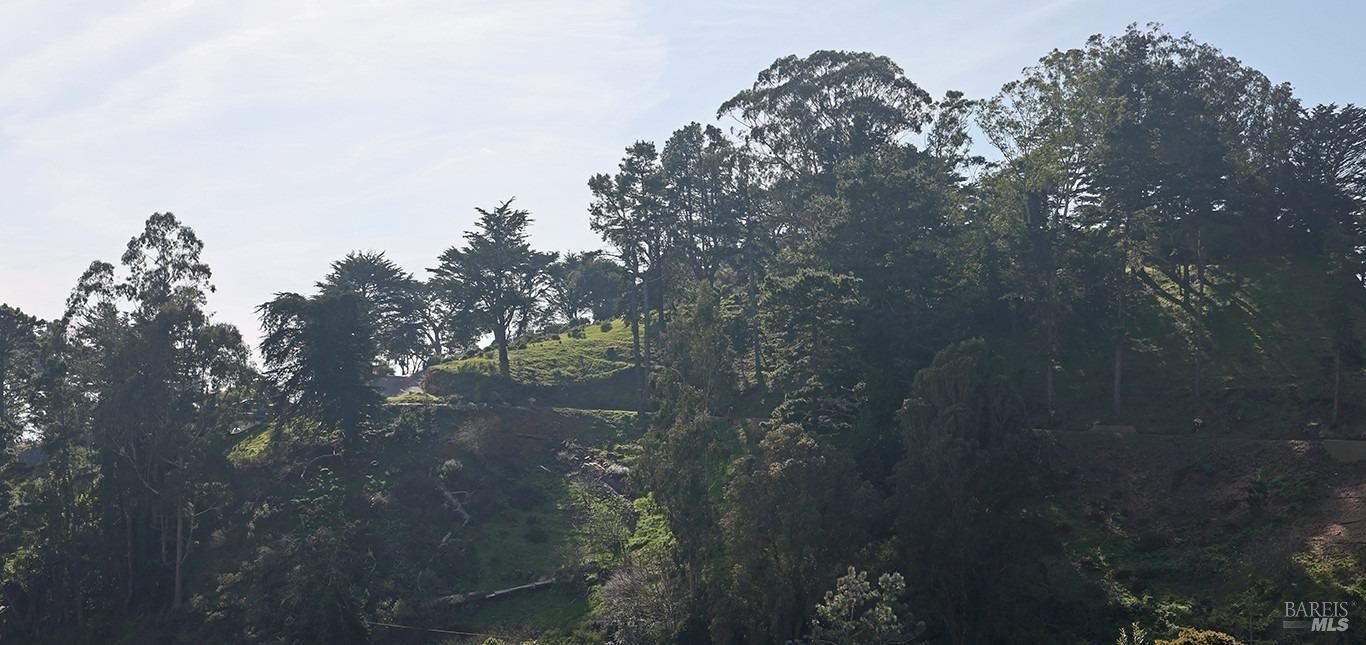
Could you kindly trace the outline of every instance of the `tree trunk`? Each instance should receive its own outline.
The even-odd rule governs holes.
[[[6,390],[6,377],[9,368],[5,352],[0,351],[0,423],[8,418],[8,413],[6,405],[6,400],[3,394]]]
[[[753,366],[756,384],[761,392],[766,389],[766,385],[762,361],[762,331],[759,321],[757,287],[755,273],[752,269],[748,282],[749,317],[753,336]]]
[[[1121,340],[1116,340],[1114,347],[1112,398],[1113,413],[1117,418],[1121,412],[1122,365],[1123,361],[1123,348]]]
[[[1341,376],[1342,372],[1342,350],[1340,346],[1335,353],[1334,358],[1334,374],[1333,389],[1332,410],[1330,426],[1336,426],[1339,419],[1340,409]]]
[[[1126,307],[1126,299],[1128,283],[1129,253],[1128,222],[1127,216],[1122,222],[1121,243],[1121,263],[1117,293],[1117,330],[1114,347],[1112,395],[1113,413],[1117,420],[1121,413],[1122,391],[1123,347],[1127,334]]]
[[[1202,361],[1206,343],[1206,300],[1204,251],[1202,241],[1202,231],[1198,227],[1196,233],[1197,288],[1196,311],[1196,328],[1197,340],[1195,355],[1195,371],[1194,394],[1198,403],[1202,397]]]
[[[1047,279],[1048,289],[1048,298],[1046,322],[1047,348],[1047,362],[1045,374],[1045,390],[1049,421],[1053,421],[1056,415],[1056,396],[1055,371],[1060,362],[1060,342],[1058,328],[1058,300],[1056,280],[1051,277]]]
[[[658,333],[662,335],[666,331],[664,285],[664,273],[662,267],[656,270],[656,305],[658,329]]]
[[[183,495],[177,500],[176,523],[176,539],[173,594],[173,608],[180,609],[182,601],[183,579],[183,564],[186,558],[186,548],[184,531],[185,515],[184,511],[185,507]]]
[[[638,305],[639,298],[638,293],[638,286],[633,279],[629,294],[630,305],[628,312],[632,334],[632,359],[638,373],[642,366],[641,340],[640,327],[640,319]]]
[[[628,278],[630,282],[628,296],[629,303],[628,314],[630,321],[632,336],[632,352],[635,369],[638,401],[637,406],[638,413],[644,411],[646,380],[642,350],[640,322],[641,315],[640,297],[640,276],[637,262],[628,260]],[[638,423],[643,422],[643,416],[638,414],[637,419]]]
[[[1202,394],[1202,365],[1201,350],[1197,344],[1194,360],[1194,384],[1193,391],[1197,404],[1201,400]]]
[[[651,352],[650,321],[650,314],[648,280],[642,280],[641,284],[643,320],[643,358],[641,374],[639,412],[644,413],[648,407],[649,381],[652,357]]]
[[[1055,418],[1055,396],[1056,398],[1054,371],[1055,359],[1050,357],[1046,366],[1045,377],[1046,400],[1048,411],[1048,415],[1050,422]]]
[[[124,609],[128,609],[131,605],[134,594],[134,551],[131,516],[125,507],[122,512],[124,522],[125,544],[126,582],[124,604]]]
[[[160,561],[163,565],[169,562],[168,558],[167,545],[169,538],[168,534],[169,528],[169,524],[165,516],[158,516],[158,523],[161,533],[159,542],[160,552]]]
[[[499,365],[500,376],[510,379],[510,368],[507,345],[508,343],[506,326],[502,324],[501,320],[495,326],[493,330],[496,344],[498,349]]]

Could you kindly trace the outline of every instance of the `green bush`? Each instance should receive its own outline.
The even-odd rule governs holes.
[[[1177,638],[1170,640],[1157,639],[1154,645],[1240,645],[1240,641],[1234,637],[1225,633],[1211,630],[1199,630],[1187,627],[1180,627],[1178,631]]]

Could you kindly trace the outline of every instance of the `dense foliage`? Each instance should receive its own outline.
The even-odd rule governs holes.
[[[1366,108],[1301,105],[1290,90],[1210,46],[1154,28],[1134,28],[1046,56],[991,98],[931,97],[886,57],[838,50],[781,58],[717,110],[733,128],[687,123],[663,144],[631,143],[616,171],[590,177],[589,223],[609,249],[560,255],[530,247],[530,214],[507,201],[479,212],[474,228],[420,280],[376,252],[353,253],[333,264],[314,295],[282,293],[261,306],[260,373],[236,329],[212,322],[204,307],[211,288],[199,238],[170,214],[153,215],[116,265],[96,261],[79,281],[60,320],[45,322],[0,305],[0,433],[5,491],[0,527],[4,572],[0,633],[42,642],[94,642],[129,616],[227,642],[362,642],[382,620],[418,615],[411,585],[449,600],[481,577],[414,561],[388,529],[409,524],[386,509],[431,498],[455,518],[423,548],[466,548],[476,479],[503,482],[518,456],[477,432],[461,439],[478,463],[443,455],[439,466],[397,475],[377,455],[418,449],[427,399],[381,401],[368,384],[376,376],[497,352],[497,374],[469,374],[460,395],[535,408],[514,380],[511,352],[582,335],[588,317],[629,326],[631,343],[597,360],[630,378],[641,452],[621,493],[582,493],[576,508],[584,543],[572,570],[595,594],[593,617],[565,641],[658,642],[1093,642],[1142,638],[1136,619],[1176,642],[1235,642],[1227,635],[1160,624],[1152,612],[1118,602],[1068,559],[1049,499],[1061,474],[1050,461],[1051,433],[1099,424],[1281,437],[1309,423],[1337,436],[1357,436],[1366,421],[1361,324],[1366,313]],[[247,445],[242,436],[273,438],[271,484],[249,483],[227,455]],[[537,489],[495,493],[531,509]],[[207,553],[209,544],[240,546],[232,557]]]

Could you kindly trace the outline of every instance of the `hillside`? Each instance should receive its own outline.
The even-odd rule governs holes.
[[[483,403],[538,402],[542,404],[604,409],[637,409],[639,405],[639,380],[631,368],[632,344],[630,328],[620,319],[574,327],[562,333],[542,334],[516,342],[509,350],[510,381],[499,377],[496,350],[489,349],[474,355],[438,364],[425,371],[420,378],[422,390],[431,395]]]
[[[1323,278],[1329,271],[1317,261],[1260,259],[1243,266],[1211,268],[1211,292],[1208,298],[1208,343],[1200,364],[1202,397],[1194,397],[1193,382],[1197,374],[1190,316],[1178,304],[1182,297],[1178,287],[1153,270],[1148,276],[1164,295],[1152,297],[1152,305],[1131,326],[1132,341],[1127,354],[1123,411],[1116,417],[1110,406],[1111,353],[1103,335],[1079,330],[1064,343],[1064,361],[1057,376],[1062,424],[1079,430],[1097,421],[1137,426],[1141,431],[1157,433],[1186,432],[1199,417],[1204,431],[1231,436],[1291,439],[1329,434],[1344,437],[1366,437],[1366,410],[1357,396],[1341,400],[1338,423],[1331,423],[1334,386],[1334,325],[1332,291],[1334,283]],[[1344,370],[1339,388],[1344,392],[1358,392],[1366,383],[1360,370]],[[1360,321],[1354,324],[1356,344],[1366,341]]]
[[[363,527],[372,576],[385,582],[368,601],[372,637],[383,642],[432,643],[467,638],[578,638],[595,641],[591,624],[594,590],[625,555],[669,536],[647,498],[632,499],[626,482],[640,452],[635,411],[523,405],[536,394],[547,400],[574,388],[608,388],[630,364],[612,357],[630,354],[630,330],[617,321],[556,337],[552,335],[510,350],[514,375],[529,381],[506,383],[487,371],[497,360],[475,356],[433,367],[418,382],[443,394],[422,390],[391,397],[384,428],[366,437],[366,461],[335,462],[322,455],[317,467],[330,468],[336,482],[362,481],[366,504]],[[277,511],[294,497],[313,494],[297,464],[319,458],[318,447],[285,427],[264,427],[238,438],[225,452],[253,499],[241,511],[257,520],[257,530],[288,530]],[[226,535],[212,557],[225,568],[251,561],[251,536]],[[473,383],[520,400],[463,405],[479,398],[472,390],[441,390],[452,383]],[[247,593],[226,585],[223,594]],[[469,381],[442,380],[455,374]]]
[[[1048,513],[1064,537],[1065,560],[1078,578],[1078,584],[1103,590],[1091,610],[1117,625],[1136,618],[1153,625],[1202,625],[1250,639],[1285,640],[1273,609],[1292,596],[1348,597],[1366,603],[1366,551],[1360,527],[1366,522],[1366,466],[1359,453],[1363,444],[1320,440],[1305,433],[1302,402],[1280,410],[1280,430],[1270,420],[1244,430],[1216,426],[1193,435],[1185,424],[1165,425],[1154,416],[1134,435],[1064,430],[1053,432],[1052,467],[1059,477]],[[498,460],[531,475],[550,503],[494,516],[493,525],[473,529],[472,545],[497,543],[521,561],[550,570],[551,553],[573,540],[580,512],[556,515],[549,509],[576,509],[572,487],[535,473],[549,457],[545,447],[570,439],[611,461],[629,465],[639,452],[629,429],[631,414],[560,408],[541,411],[494,406],[467,422],[500,432]],[[471,606],[456,614],[420,614],[423,624],[477,627],[505,634],[547,634],[591,620],[591,582]],[[565,388],[623,369],[612,361],[593,361],[612,347],[629,349],[629,336],[616,333],[625,326],[617,324],[611,332],[543,339],[510,351],[514,373],[550,388],[553,374]],[[1293,379],[1293,370],[1314,368],[1282,348],[1293,338],[1264,333],[1266,364],[1254,365],[1245,359],[1230,369],[1285,370],[1278,378]],[[486,373],[497,362],[483,355],[437,366],[435,371]],[[554,529],[548,542],[527,541],[517,530],[533,516]],[[478,588],[528,581],[526,573],[504,572],[474,578]],[[1306,297],[1298,293],[1285,305],[1272,300],[1262,308],[1281,307],[1282,319],[1299,320],[1292,310]],[[1266,434],[1306,437],[1301,439],[1257,439]],[[1263,280],[1282,280],[1283,276],[1270,274]],[[573,370],[563,366],[598,367]]]
[[[1361,642],[1366,573],[1366,106],[1306,103],[1291,86],[1196,38],[1138,19],[1121,32],[1050,50],[991,95],[930,94],[888,55],[849,49],[783,55],[718,104],[714,122],[636,133],[613,164],[595,141],[585,167],[538,175],[507,168],[520,181],[574,181],[579,218],[528,186],[532,200],[479,193],[469,218],[448,229],[386,201],[401,248],[344,251],[309,280],[224,282],[259,290],[250,332],[216,318],[215,257],[244,260],[209,244],[173,213],[153,213],[112,261],[94,259],[47,321],[0,302],[0,640],[38,643],[281,644],[456,643],[783,645],[826,643],[1225,645],[1296,641],[1294,629],[1338,631],[1328,642]],[[303,230],[280,221],[286,244],[261,257],[274,262],[336,247],[338,231]],[[389,152],[435,154],[456,139],[440,137]],[[531,161],[506,123],[511,148],[480,159]],[[533,86],[561,74],[534,75],[515,101],[544,106]],[[293,204],[332,203],[300,192]],[[351,189],[304,180],[302,189]]]
[[[1317,441],[1258,440],[1185,435],[1112,437],[1093,433],[1060,433],[1056,455],[1063,480],[1054,499],[1055,518],[1070,559],[1082,574],[1104,590],[1104,602],[1093,610],[1137,618],[1149,625],[1198,625],[1221,630],[1252,642],[1292,642],[1294,635],[1279,628],[1284,602],[1313,598],[1341,599],[1357,604],[1366,602],[1366,483],[1366,462]]]
[[[557,385],[606,378],[631,366],[632,337],[629,325],[619,318],[599,323],[576,326],[562,333],[540,334],[515,342],[509,350],[511,378],[518,383],[539,386]],[[475,355],[438,364],[432,370],[453,373],[470,373],[492,376],[498,375],[497,350],[487,349]]]
[[[425,628],[519,637],[535,634],[568,634],[587,625],[594,581],[624,555],[622,547],[649,508],[621,496],[624,479],[637,455],[634,413],[553,408],[505,408],[463,411],[433,405],[395,407],[385,430],[366,438],[367,461],[320,461],[337,482],[362,481],[366,501],[362,537],[371,577],[385,582],[372,589],[367,608],[374,637],[385,642],[445,642],[446,633],[421,631]],[[311,449],[280,428],[266,428],[241,438],[227,453],[249,493],[241,512],[255,518],[255,532],[288,531],[288,518],[279,514],[292,497],[317,493],[304,485],[298,459]],[[249,569],[257,541],[244,534],[228,534],[211,548],[213,560],[230,571],[236,562]],[[254,593],[218,576],[221,597]],[[543,585],[482,601],[481,595],[538,583]],[[205,578],[195,587],[204,591],[214,583]]]

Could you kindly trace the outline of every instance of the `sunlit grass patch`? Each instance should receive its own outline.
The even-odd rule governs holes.
[[[629,326],[619,319],[611,321],[608,330],[601,324],[590,324],[559,334],[542,336],[532,342],[509,348],[509,366],[512,379],[520,383],[536,385],[552,385],[605,377],[631,366],[632,339]],[[460,373],[475,373],[490,376],[498,375],[497,349],[490,349],[478,355],[439,364],[432,369]]]

